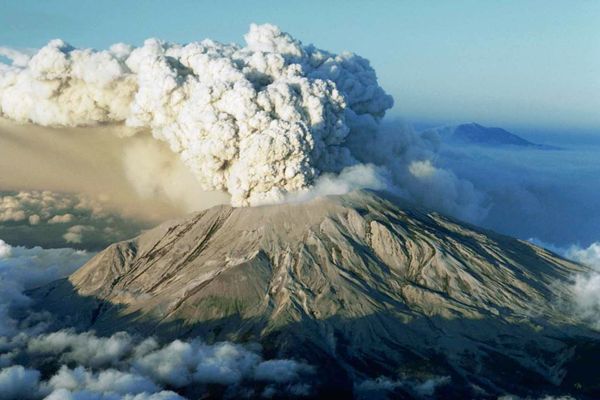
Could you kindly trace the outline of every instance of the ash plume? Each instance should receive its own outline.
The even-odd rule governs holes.
[[[14,64],[0,68],[0,114],[12,120],[50,126],[83,126],[107,123],[123,123],[134,128],[150,128],[154,137],[167,142],[194,174],[202,189],[228,191],[235,206],[242,206],[275,201],[286,194],[311,187],[322,172],[337,172],[358,162],[344,144],[358,132],[375,131],[386,110],[392,106],[394,100],[378,85],[375,73],[365,58],[349,53],[337,55],[300,42],[273,25],[253,25],[245,36],[246,45],[223,44],[208,40],[181,45],[150,39],[137,48],[122,44],[113,45],[107,50],[76,49],[61,40],[54,40],[32,55],[10,51],[3,52]]]

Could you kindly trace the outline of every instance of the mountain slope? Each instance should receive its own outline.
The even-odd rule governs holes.
[[[486,127],[476,123],[469,123],[458,125],[434,129],[441,137],[445,141],[456,144],[468,144],[482,146],[514,146],[543,149],[558,149],[552,146],[537,144],[529,141],[502,128],[494,127]]]
[[[215,207],[185,219],[165,223],[135,239],[110,246],[68,279],[40,290],[37,295],[46,308],[59,309],[81,326],[105,332],[121,329],[155,332],[167,337],[200,335],[208,340],[260,341],[269,353],[302,358],[322,368],[323,382],[357,381],[382,375],[393,377],[451,376],[453,385],[446,397],[472,395],[473,384],[487,394],[557,389],[571,384],[570,362],[577,355],[578,343],[598,340],[596,334],[578,326],[576,321],[557,306],[557,299],[569,297],[571,276],[586,269],[530,244],[459,223],[445,217],[412,208],[397,199],[367,190],[322,198],[307,203],[247,208]]]

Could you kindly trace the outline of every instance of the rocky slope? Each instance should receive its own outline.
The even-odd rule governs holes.
[[[569,299],[572,276],[586,269],[530,244],[469,226],[434,213],[418,210],[389,195],[362,190],[345,195],[321,198],[305,203],[247,208],[215,207],[186,218],[161,225],[132,240],[110,246],[66,280],[38,290],[36,295],[45,308],[62,311],[69,323],[106,332],[122,329],[154,332],[166,338],[200,335],[208,340],[260,341],[268,354],[301,358],[319,367],[321,385],[342,390],[365,379],[386,376],[392,379],[424,379],[448,375],[451,384],[438,389],[440,397],[491,397],[508,392],[523,395],[578,390],[583,396],[598,390],[597,378],[574,360],[597,351],[598,334],[583,327],[561,305],[559,299]],[[405,386],[398,386],[398,396],[414,396]]]

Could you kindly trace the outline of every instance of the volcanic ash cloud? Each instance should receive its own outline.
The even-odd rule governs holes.
[[[103,51],[73,48],[61,40],[54,40],[31,56],[0,48],[0,53],[14,60],[12,66],[0,64],[0,114],[13,120],[53,126],[84,126],[102,123],[123,122],[130,127],[150,129],[154,137],[167,142],[191,170],[204,190],[221,190],[231,193],[233,205],[242,206],[277,201],[286,194],[310,187],[322,172],[337,172],[357,162],[345,144],[353,134],[375,131],[386,110],[392,106],[394,100],[378,85],[375,72],[364,58],[348,53],[337,55],[303,44],[273,25],[252,25],[245,37],[246,47],[209,40],[181,45],[150,39],[138,48],[118,43]]]

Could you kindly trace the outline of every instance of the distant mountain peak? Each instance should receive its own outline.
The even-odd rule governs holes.
[[[553,149],[559,149],[555,147],[534,143],[504,129],[499,127],[487,127],[475,122],[468,123],[433,129],[444,141],[455,144],[464,144],[493,147],[504,146],[513,146],[542,149],[548,150]]]

